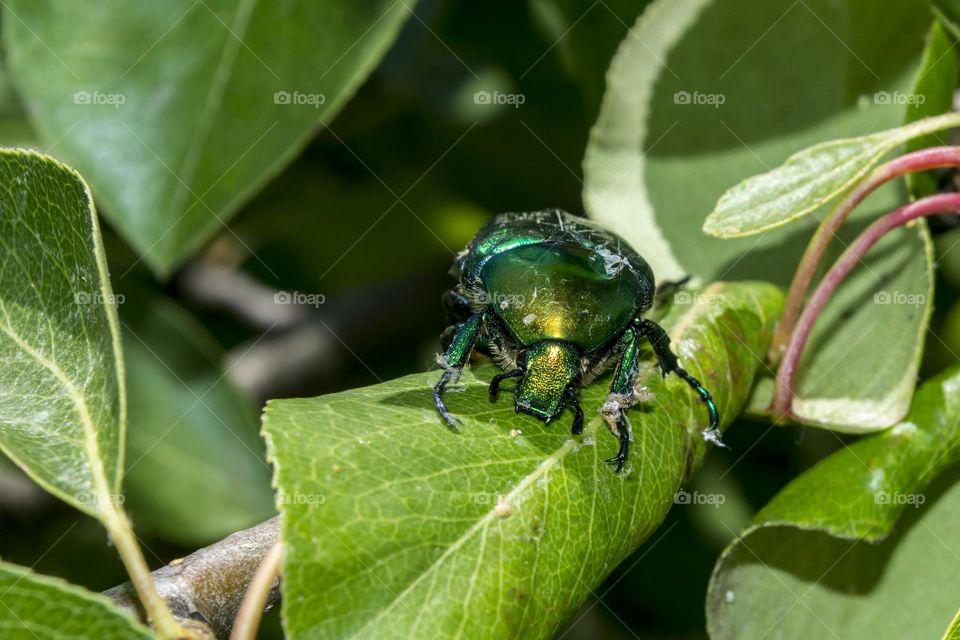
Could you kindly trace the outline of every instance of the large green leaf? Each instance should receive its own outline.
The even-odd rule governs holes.
[[[549,637],[613,568],[658,527],[679,487],[700,463],[705,446],[699,432],[705,423],[705,408],[675,375],[665,380],[649,365],[640,378],[654,395],[654,401],[630,412],[635,444],[625,473],[617,476],[601,460],[615,453],[615,442],[598,413],[610,378],[604,378],[584,391],[582,398],[588,421],[583,437],[572,438],[564,420],[550,426],[515,412],[509,392],[491,405],[485,387],[495,368],[480,365],[463,376],[463,391],[448,393],[448,406],[464,420],[459,435],[443,427],[429,394],[438,372],[413,375],[371,387],[310,399],[270,401],[262,427],[275,465],[286,551],[283,571],[284,621],[289,637],[457,637]],[[666,319],[684,365],[713,391],[725,425],[737,415],[769,339],[782,300],[778,289],[764,283],[715,284],[694,298],[694,305],[674,305]]]
[[[705,217],[726,189],[748,177],[774,168],[797,151],[823,141],[872,133],[901,124],[903,107],[898,97],[907,92],[931,14],[923,1],[895,3],[878,12],[869,0],[754,3],[746,0],[659,0],[648,7],[622,44],[609,70],[607,93],[584,160],[586,183],[584,198],[591,216],[614,226],[649,259],[659,279],[673,279],[689,274],[704,280],[761,278],[787,287],[815,223],[791,225],[751,238],[718,240],[701,232]],[[802,421],[857,431],[889,427],[905,414],[913,390],[933,283],[923,224],[892,233],[870,252],[817,322],[798,375],[795,412]],[[902,202],[905,196],[893,186],[875,193],[843,232],[837,252],[869,218]]]
[[[148,630],[137,623],[127,614],[119,610],[105,598],[60,580],[35,574],[26,569],[0,562],[0,634],[6,640],[30,640],[70,638],[80,640],[121,640],[126,639],[147,640],[154,637]]]
[[[928,381],[918,390],[908,416],[891,430],[865,438],[831,455],[791,483],[773,499],[719,559],[713,575],[707,601],[710,638],[755,638],[775,630],[777,638],[839,637],[844,638],[939,638],[956,610],[960,575],[960,474],[955,467],[931,485],[936,475],[960,459],[960,367]]]
[[[0,448],[44,488],[92,516],[101,516],[117,504],[121,479],[125,408],[122,361],[114,296],[106,270],[98,224],[89,191],[79,175],[50,158],[32,152],[0,150],[0,248],[4,267],[0,272],[0,352],[4,361],[0,371]]]
[[[124,481],[127,507],[137,524],[187,546],[206,544],[265,519],[274,513],[269,469],[264,460],[262,440],[257,437],[257,416],[252,402],[232,386],[222,368],[223,353],[209,334],[189,314],[167,299],[126,299],[122,314],[129,397],[127,468]]]
[[[91,4],[15,0],[8,3],[3,22],[13,75],[41,135],[88,178],[105,205],[105,214],[156,271],[164,275],[208,238],[305,145],[315,128],[329,122],[385,52],[415,2],[372,1],[283,2],[166,0],[143,3],[109,0]]]

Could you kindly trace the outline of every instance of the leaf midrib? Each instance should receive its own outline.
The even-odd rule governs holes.
[[[483,529],[497,517],[495,507],[490,509],[473,525],[452,543],[447,548],[430,566],[423,571],[376,616],[352,635],[357,637],[370,627],[377,624],[423,580],[441,566],[449,556],[458,550],[470,540],[474,534]],[[509,503],[541,477],[571,450],[579,446],[580,442],[569,438],[556,450],[520,481],[503,499]],[[600,420],[598,416],[589,422],[585,433],[594,433]]]
[[[12,340],[26,353],[49,371],[64,389],[79,417],[84,436],[84,447],[95,490],[100,500],[95,511],[99,512],[102,506],[111,504],[109,485],[99,452],[96,430],[85,399],[75,384],[57,364],[32,347],[8,325],[0,325],[0,330]],[[47,486],[52,493],[63,495],[72,503],[76,502],[75,497],[69,499],[59,487]],[[45,481],[37,477],[33,477],[40,485],[47,485]],[[18,458],[4,446],[7,453],[13,460]],[[26,469],[30,467],[20,465]]]

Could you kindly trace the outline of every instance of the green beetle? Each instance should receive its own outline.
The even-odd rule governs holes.
[[[640,339],[648,339],[664,376],[674,372],[697,392],[709,411],[709,425],[703,436],[717,443],[719,415],[710,393],[679,365],[666,332],[659,325],[643,316],[655,302],[654,274],[645,260],[620,237],[582,218],[554,209],[539,212],[501,214],[486,224],[455,261],[452,271],[459,284],[444,294],[444,304],[457,322],[444,332],[445,353],[437,359],[445,369],[432,393],[439,413],[452,428],[459,422],[442,401],[446,384],[457,381],[474,348],[482,341],[504,373],[494,376],[489,385],[490,399],[495,400],[502,380],[519,378],[514,392],[516,409],[550,423],[567,405],[574,411],[573,434],[583,433],[583,414],[575,389],[588,384],[616,361],[616,367],[604,414],[620,441],[617,455],[607,460],[619,473],[627,461],[631,430],[623,412],[638,399],[633,383],[638,369]]]

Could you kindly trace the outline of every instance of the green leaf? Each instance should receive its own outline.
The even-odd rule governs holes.
[[[4,359],[0,372],[0,448],[42,486],[82,511],[98,517],[111,510],[120,491],[125,415],[122,360],[115,303],[107,272],[97,220],[88,189],[79,174],[48,157],[27,151],[0,150],[0,234],[4,266],[0,273],[0,353]]]
[[[909,123],[952,110],[954,92],[960,75],[960,57],[955,50],[957,42],[948,32],[940,21],[936,20],[931,27],[921,62],[911,93],[907,95],[906,116],[905,121]],[[939,190],[936,172],[929,171],[905,176],[912,197],[917,198],[932,194]],[[941,131],[912,139],[905,144],[904,150],[908,152],[934,146],[948,144],[947,137]]]
[[[257,417],[253,403],[232,386],[222,368],[223,352],[197,320],[167,299],[157,298],[124,300],[122,314],[129,393],[129,418],[127,464],[125,479],[126,506],[139,526],[185,546],[197,546],[209,543],[273,515],[274,511],[269,469],[264,460],[264,447],[257,435]]]
[[[486,386],[495,368],[484,364],[463,375],[462,391],[448,393],[448,406],[464,420],[459,434],[451,433],[439,420],[430,394],[439,372],[416,374],[371,387],[310,399],[270,401],[266,409],[263,429],[276,470],[284,543],[283,618],[288,637],[418,637],[429,630],[430,637],[550,637],[610,571],[656,529],[671,505],[673,495],[701,461],[705,446],[699,432],[705,425],[705,408],[675,375],[664,380],[650,363],[639,375],[656,399],[630,412],[635,444],[624,475],[616,475],[601,460],[615,454],[615,442],[597,411],[607,395],[608,376],[584,390],[581,400],[588,419],[583,437],[571,438],[567,421],[547,425],[515,412],[509,392],[491,405]],[[764,283],[716,283],[694,297],[695,305],[675,304],[665,319],[685,367],[713,392],[725,425],[739,412],[782,302],[780,291]]]
[[[137,623],[128,615],[118,609],[106,598],[57,579],[36,574],[27,569],[6,563],[0,563],[0,591],[3,595],[0,610],[0,629],[5,640],[37,640],[41,638],[66,638],[98,640],[149,639],[154,637],[148,630]]]
[[[138,4],[114,0],[85,5],[44,0],[10,1],[2,18],[13,76],[42,137],[88,178],[105,205],[105,215],[158,273],[166,274],[213,235],[253,195],[302,149],[318,127],[329,123],[382,56],[410,12],[413,2],[352,2],[348,0],[297,3],[167,0]]]
[[[824,637],[824,625],[841,638],[937,638],[955,610],[958,580],[956,543],[960,518],[960,476],[954,471],[929,487],[934,478],[960,458],[960,366],[921,385],[908,416],[893,429],[861,439],[826,458],[782,490],[724,552],[716,566],[708,594],[708,623],[711,639],[759,637],[774,629],[780,638]]]
[[[847,191],[857,182],[891,150],[911,140],[960,125],[960,114],[942,114],[878,133],[858,137],[828,141],[803,150],[789,157],[784,164],[766,173],[749,178],[724,193],[704,223],[704,231],[717,237],[728,238],[753,235],[793,222],[809,214]]]
[[[718,240],[703,233],[703,220],[729,186],[783,163],[792,153],[823,141],[865,134],[883,148],[891,143],[888,135],[873,133],[902,123],[900,97],[909,91],[930,17],[924,1],[895,3],[879,13],[868,1],[836,3],[825,0],[792,4],[750,2],[746,0],[658,0],[649,6],[620,47],[607,76],[607,94],[585,156],[585,200],[590,216],[615,228],[646,256],[660,281],[691,275],[706,282],[722,279],[763,279],[787,288],[813,227],[793,224],[756,237]],[[802,422],[856,431],[886,429],[905,415],[912,395],[930,307],[933,278],[925,228],[922,224],[892,233],[867,255],[863,266],[853,272],[817,322],[798,376],[796,413]],[[826,260],[831,262],[869,219],[902,203],[905,197],[894,185],[876,192],[854,216]],[[876,304],[885,299],[905,302],[901,304]]]

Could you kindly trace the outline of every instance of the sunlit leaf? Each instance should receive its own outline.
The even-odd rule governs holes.
[[[705,446],[699,432],[705,425],[705,408],[675,375],[665,380],[650,365],[641,375],[656,399],[630,412],[634,436],[633,453],[623,475],[616,475],[601,461],[615,453],[616,444],[598,413],[610,378],[604,377],[581,395],[588,422],[583,437],[571,437],[565,420],[547,425],[515,411],[508,392],[491,404],[485,387],[495,369],[485,364],[464,375],[462,391],[448,393],[448,406],[464,420],[459,434],[451,433],[439,420],[429,392],[439,373],[416,374],[367,388],[310,399],[271,401],[263,421],[281,500],[282,534],[286,547],[283,576],[284,620],[288,637],[453,637],[464,632],[473,637],[549,637],[613,568],[655,530],[672,504],[674,494],[701,461]],[[711,388],[726,424],[737,414],[759,364],[782,300],[777,288],[760,283],[715,284],[692,298],[696,304],[675,305],[666,319],[684,366]]]
[[[717,237],[735,237],[760,233],[797,220],[813,212],[846,191],[869,171],[889,151],[911,140],[960,125],[960,114],[944,114],[919,120],[894,129],[859,137],[828,141],[803,150],[788,158],[784,164],[766,173],[749,178],[724,193],[704,223],[704,231]]]
[[[96,215],[85,183],[75,172],[50,158],[32,152],[5,150],[0,151],[0,240],[5,267],[0,272],[0,412],[0,448],[45,489],[91,515],[100,516],[117,502],[121,478],[125,406],[116,304],[106,269]]]

